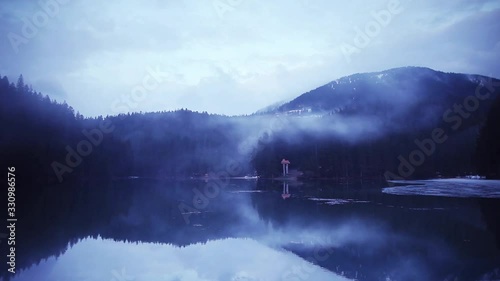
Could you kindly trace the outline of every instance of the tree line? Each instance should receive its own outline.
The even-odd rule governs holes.
[[[279,176],[281,172],[280,160],[287,157],[292,163],[290,168],[300,170],[304,178],[382,178],[388,170],[398,176],[401,168],[411,178],[466,175],[478,173],[493,178],[498,178],[500,174],[499,122],[500,102],[498,96],[486,119],[480,127],[476,123],[465,126],[451,136],[444,144],[440,145],[418,165],[411,164],[411,152],[418,149],[414,141],[429,138],[429,129],[418,128],[410,132],[391,132],[381,137],[355,142],[329,136],[315,135],[309,132],[300,132],[294,143],[286,139],[286,127],[272,136],[263,136],[244,156],[238,148],[245,137],[242,127],[251,116],[233,117],[182,110],[145,113],[131,113],[112,116],[85,117],[66,103],[59,103],[26,84],[21,75],[15,85],[4,76],[0,80],[0,120],[3,130],[0,142],[0,153],[4,166],[15,166],[30,179],[37,183],[52,184],[65,180],[97,178],[117,178],[135,176],[158,178],[173,178],[202,177],[212,172],[222,171],[229,162],[236,161],[241,175],[257,173],[265,177]],[[110,130],[100,137],[95,132],[104,121],[108,123]],[[92,144],[91,153],[82,156],[82,141]],[[409,163],[402,163],[400,155]]]

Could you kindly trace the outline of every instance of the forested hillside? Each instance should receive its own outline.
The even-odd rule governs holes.
[[[479,173],[498,178],[499,152],[498,144],[499,100],[491,107],[498,92],[488,82],[488,78],[476,75],[448,74],[420,68],[403,68],[379,73],[360,74],[340,79],[303,95],[269,112],[260,112],[256,115],[232,117],[194,112],[185,109],[167,112],[137,113],[91,118],[82,116],[66,103],[59,103],[32,89],[20,75],[16,84],[10,83],[6,76],[0,79],[0,121],[3,126],[0,151],[5,166],[15,166],[31,180],[41,183],[58,183],[66,180],[127,177],[178,178],[204,177],[230,169],[237,175],[258,174],[265,177],[276,177],[281,173],[280,161],[284,158],[291,160],[291,169],[300,171],[299,175],[305,178],[367,178],[382,179],[388,175],[393,178],[424,178],[440,176],[461,176]],[[490,92],[488,98],[481,99],[474,95],[477,89]],[[471,110],[471,100],[478,103]]]

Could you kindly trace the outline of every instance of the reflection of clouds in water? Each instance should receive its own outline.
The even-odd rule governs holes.
[[[237,273],[232,277],[231,281],[261,281],[262,279],[257,278],[253,276],[254,275],[248,273],[244,271],[242,271]]]
[[[413,280],[421,276],[423,281],[430,274],[429,265],[433,263],[444,263],[448,264],[453,261],[453,255],[447,245],[431,239],[427,240],[403,231],[396,231],[384,221],[371,217],[361,217],[350,215],[345,216],[341,214],[328,220],[324,217],[304,216],[294,216],[295,212],[282,221],[267,220],[259,215],[257,210],[245,204],[239,204],[236,211],[247,223],[243,225],[233,225],[232,233],[238,236],[250,236],[262,243],[277,248],[283,248],[298,254],[306,260],[310,260],[340,274],[360,280],[376,280],[372,278],[392,278],[386,280]],[[318,205],[338,203],[336,199],[316,197],[307,197],[305,201],[316,201]],[[352,203],[369,203],[361,200],[345,199],[339,205],[352,205]],[[286,212],[291,210],[286,208],[276,208],[277,212]],[[315,280],[306,278],[300,278],[297,280]],[[432,258],[425,255],[432,252]],[[365,276],[359,279],[358,273]]]
[[[354,245],[369,245],[376,248],[386,243],[388,238],[395,239],[394,235],[389,234],[383,227],[375,225],[366,221],[362,222],[353,219],[352,221],[340,223],[333,227],[323,226],[318,225],[313,227],[302,228],[294,225],[289,225],[279,229],[272,226],[268,226],[269,230],[266,235],[258,240],[265,241],[271,245],[280,246],[285,246],[289,244],[300,244],[311,247],[323,247],[327,248],[331,247],[335,248],[344,246],[349,244]]]
[[[299,269],[302,274],[306,274],[308,280],[348,280],[308,262],[289,252],[274,249],[249,239],[227,239],[195,244],[184,247],[163,244],[149,243],[143,243],[137,244],[98,239],[84,239],[57,258],[50,258],[20,273],[11,281],[38,280],[76,281],[93,280],[111,280],[116,279],[116,273],[122,273],[130,280],[139,281],[143,280],[192,281],[225,280],[229,281],[244,280],[288,280],[295,277],[294,270]]]
[[[500,268],[496,268],[490,272],[486,273],[482,276],[480,280],[500,280]]]
[[[387,238],[395,238],[385,227],[383,222],[375,220],[370,221],[359,219],[352,217],[346,220],[336,220],[328,222],[321,220],[315,221],[310,218],[307,219],[309,225],[305,226],[298,222],[304,218],[298,217],[290,217],[287,223],[281,224],[265,220],[254,207],[249,204],[249,198],[240,198],[233,211],[239,215],[243,224],[228,225],[229,233],[235,236],[247,236],[251,234],[251,237],[261,242],[274,247],[281,247],[291,244],[297,244],[297,243],[314,247],[340,247],[350,243],[359,244],[370,244],[372,248],[378,245],[384,245]],[[335,199],[307,198],[320,203],[332,204],[341,199]],[[349,199],[344,203],[368,203],[366,201],[353,200]],[[279,212],[286,212],[285,209]]]

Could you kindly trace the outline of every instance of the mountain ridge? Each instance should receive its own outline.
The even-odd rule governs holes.
[[[329,87],[334,89],[335,85],[340,85],[354,82],[360,78],[375,77],[379,79],[386,77],[393,78],[401,78],[410,74],[416,74],[423,78],[425,74],[430,75],[435,78],[443,78],[453,76],[457,77],[460,76],[469,80],[482,78],[483,79],[492,79],[497,80],[496,78],[475,74],[471,74],[439,71],[427,67],[413,66],[407,66],[403,67],[398,67],[380,71],[372,72],[355,73],[350,75],[341,77],[300,95],[284,103],[273,110],[267,111],[267,113],[273,113],[286,110],[287,109],[294,110],[298,109],[296,103],[297,101],[301,101],[306,97],[312,95],[316,92]],[[266,113],[266,110],[271,106],[269,106],[257,111],[259,113]]]

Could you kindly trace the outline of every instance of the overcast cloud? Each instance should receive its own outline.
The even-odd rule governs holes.
[[[225,114],[248,114],[275,102],[292,98],[342,76],[362,72],[378,71],[401,66],[423,66],[443,71],[470,73],[500,77],[500,1],[477,0],[411,1],[376,0],[366,1],[299,0],[295,1],[219,0],[198,1],[192,0],[164,1],[157,0],[127,1],[68,0],[12,1],[0,0],[0,75],[6,75],[15,81],[20,73],[34,88],[60,101],[65,101],[86,116],[117,114],[117,104],[124,104],[138,86],[147,90],[120,111],[156,111],[182,108]],[[394,11],[388,24],[378,24],[379,29],[373,26],[374,14],[389,8]],[[356,29],[364,30],[371,25],[373,37],[361,47],[355,43]],[[358,51],[345,48],[349,45]],[[43,9],[50,2],[50,9]]]

